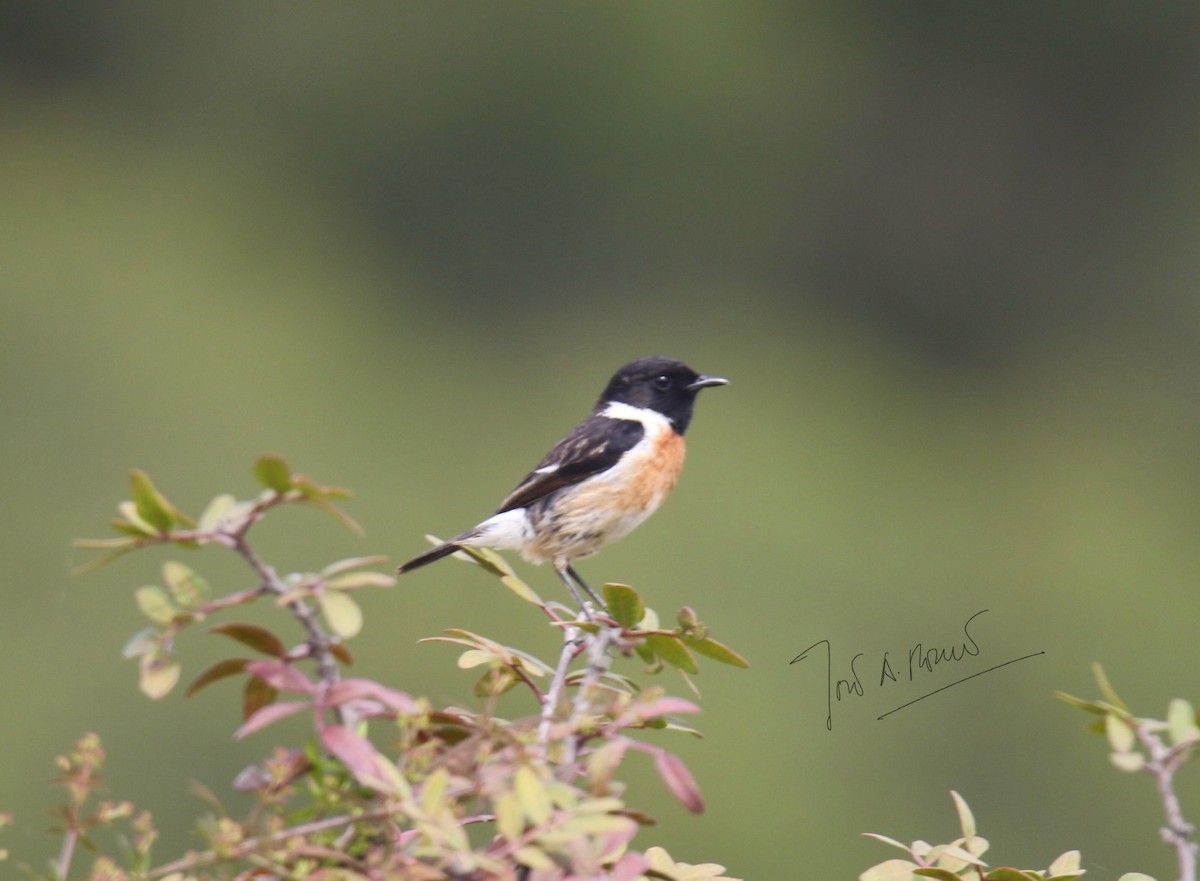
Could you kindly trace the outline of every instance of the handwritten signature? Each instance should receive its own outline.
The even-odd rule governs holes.
[[[972,621],[990,610],[983,609],[968,617],[962,627],[963,638],[947,646],[938,645],[929,647],[923,642],[916,642],[901,658],[893,659],[889,651],[884,651],[878,666],[878,688],[884,688],[890,683],[914,682],[940,667],[962,662],[969,658],[978,657],[982,651],[980,644],[970,631]],[[833,679],[832,647],[828,638],[814,643],[791,660],[791,664],[806,660],[811,652],[821,646],[825,648],[827,705],[826,729],[832,731],[833,717],[833,704],[851,696],[865,697],[866,689],[858,663],[865,653],[859,652],[852,657],[849,667],[849,678]],[[876,720],[881,720],[928,697],[1003,667],[1044,654],[1044,651],[1038,651],[999,663],[922,694],[878,716]]]

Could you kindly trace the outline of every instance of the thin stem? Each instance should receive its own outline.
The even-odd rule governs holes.
[[[563,692],[570,663],[581,652],[580,636],[582,632],[578,627],[568,626],[563,629],[563,646],[557,666],[549,688],[542,699],[542,709],[538,732],[538,740],[540,755],[545,758],[549,749],[550,731],[556,710]]]
[[[69,828],[65,832],[56,867],[57,877],[63,881],[68,877],[78,836],[77,828]]]
[[[1154,777],[1167,819],[1167,825],[1160,830],[1164,842],[1174,847],[1179,865],[1180,881],[1196,881],[1197,856],[1198,844],[1190,839],[1195,827],[1185,819],[1173,785],[1174,775],[1180,764],[1179,757],[1180,753],[1172,754],[1159,737],[1151,733],[1137,720],[1131,720],[1131,725],[1149,755],[1143,769]]]
[[[575,696],[572,708],[572,721],[580,720],[590,714],[593,697],[593,691],[600,679],[612,667],[608,649],[615,643],[621,632],[620,627],[603,627],[600,632],[594,635],[589,634],[585,645],[588,656],[588,664]],[[562,765],[567,769],[574,763],[581,738],[573,733],[565,743]]]
[[[359,822],[386,819],[395,813],[395,806],[388,806],[356,815],[350,815],[328,818],[282,829],[267,835],[246,839],[236,846],[225,858],[234,859],[243,857],[262,846],[279,842],[294,837],[301,837]],[[214,862],[221,858],[214,849],[196,853],[150,870],[145,877],[149,879],[161,878],[177,872],[184,872],[199,865]]]
[[[299,596],[285,604],[304,629],[307,637],[306,642],[315,661],[319,681],[328,687],[338,681],[340,674],[336,659],[332,652],[332,641],[321,626],[312,607]],[[233,549],[244,558],[261,579],[261,590],[277,595],[284,595],[288,589],[273,567],[263,561],[245,540],[245,533],[252,521],[248,520],[240,529],[228,535]],[[352,727],[356,721],[352,712],[346,706],[340,706],[335,709],[335,714],[342,725]]]

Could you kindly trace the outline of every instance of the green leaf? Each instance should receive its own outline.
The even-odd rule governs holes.
[[[484,698],[498,696],[510,690],[522,681],[511,668],[499,666],[490,669],[479,679],[474,687],[474,693],[476,697]]]
[[[1082,699],[1061,691],[1056,691],[1055,697],[1086,712],[1099,715],[1105,714],[1106,710],[1099,703]]]
[[[914,871],[919,867],[914,863],[908,860],[892,859],[874,866],[859,875],[859,881],[911,881]]]
[[[481,665],[492,664],[498,660],[497,656],[492,652],[473,648],[465,651],[460,655],[457,661],[457,666],[461,669],[470,669]]]
[[[202,689],[217,681],[242,673],[249,661],[241,658],[234,658],[217,662],[205,670],[190,683],[185,692],[185,696],[190,697]]]
[[[184,564],[174,561],[168,561],[163,564],[163,575],[166,585],[177,602],[185,608],[195,609],[203,605],[211,595],[208,583],[192,569]]]
[[[345,640],[351,638],[360,633],[363,623],[363,615],[357,603],[345,593],[333,591],[325,591],[318,595],[318,601],[325,619],[333,633]]]
[[[1191,703],[1181,698],[1175,698],[1170,702],[1167,715],[1168,733],[1172,743],[1176,744],[1200,738],[1200,728],[1197,727],[1195,711]]]
[[[588,758],[586,766],[586,775],[588,786],[595,792],[603,793],[608,792],[611,781],[616,771],[623,759],[628,747],[628,742],[622,738],[607,741],[593,751]]]
[[[293,488],[292,470],[282,456],[274,453],[268,453],[259,457],[255,463],[253,469],[254,476],[262,485],[281,494],[285,493]]]
[[[1107,677],[1101,665],[1097,662],[1093,662],[1091,666],[1093,674],[1102,693],[1107,701],[1121,710],[1126,714],[1129,714],[1129,708],[1120,697],[1116,694]]]
[[[139,688],[151,699],[160,699],[170,692],[179,680],[181,669],[179,661],[162,650],[148,652],[140,658],[140,667]]]
[[[529,765],[521,765],[516,771],[514,781],[514,793],[524,815],[535,825],[547,821],[551,814],[552,806],[544,784],[535,771]]]
[[[515,575],[501,575],[500,580],[503,585],[522,599],[532,604],[541,606],[545,604],[527,583]]]
[[[271,632],[257,625],[239,622],[232,622],[211,627],[208,632],[227,636],[255,650],[267,655],[278,658],[284,657],[287,652],[282,642]]]
[[[680,639],[674,636],[662,634],[653,634],[646,638],[646,646],[656,655],[672,666],[693,674],[698,673],[698,667],[694,658]]]
[[[388,562],[388,557],[381,555],[374,555],[342,559],[328,565],[321,570],[321,576],[329,578],[351,570],[372,566],[383,565]]]
[[[420,798],[421,807],[426,815],[435,816],[447,809],[448,805],[446,794],[449,777],[448,772],[445,767],[439,767],[426,779],[421,789]]]
[[[299,491],[305,499],[328,513],[340,522],[350,531],[356,535],[361,536],[365,534],[361,526],[347,513],[329,501],[330,498],[343,498],[351,495],[350,491],[339,488],[319,486],[305,475],[293,475],[292,480],[293,488]]]
[[[1068,874],[1073,874],[1079,872],[1081,864],[1081,853],[1077,850],[1072,850],[1063,853],[1052,862],[1048,869],[1049,876],[1058,876]]]
[[[392,587],[396,582],[395,577],[384,573],[373,571],[357,571],[336,576],[327,582],[327,587],[336,590],[350,590],[365,587]]]
[[[985,876],[988,881],[1042,881],[1039,875],[1010,867],[1001,867],[990,870]]]
[[[525,827],[525,818],[513,793],[505,791],[498,794],[493,800],[493,809],[497,830],[506,840],[512,841],[521,835]]]
[[[110,551],[74,567],[70,571],[71,576],[80,576],[95,570],[134,549],[139,545],[137,539],[131,538],[123,538],[114,540],[127,543],[120,546],[116,546]]]
[[[1139,752],[1114,752],[1110,754],[1110,760],[1116,769],[1126,772],[1136,772],[1142,770],[1145,765],[1145,757]]]
[[[875,833],[862,833],[865,837],[869,837],[909,853],[909,846],[897,840],[881,834]]]
[[[198,528],[204,531],[214,530],[220,525],[227,515],[237,504],[237,499],[231,494],[220,494],[210,501],[200,516]]]
[[[170,505],[155,487],[146,473],[138,468],[131,472],[130,478],[132,497],[138,517],[157,532],[167,532],[175,522]]]
[[[969,840],[973,838],[976,834],[976,824],[972,813],[966,801],[956,791],[951,790],[951,794],[958,816],[963,838]]]
[[[127,659],[140,657],[153,650],[160,644],[159,633],[158,629],[154,627],[147,627],[138,631],[127,641],[122,650],[122,656]]]
[[[1111,714],[1106,717],[1106,734],[1113,750],[1119,753],[1126,753],[1132,750],[1135,743],[1135,734],[1133,728],[1117,715]]]
[[[1132,873],[1124,873],[1117,881],[1156,881],[1153,877],[1142,873],[1134,872]]]
[[[139,609],[145,616],[155,623],[162,625],[169,624],[174,618],[178,610],[161,588],[154,586],[145,586],[137,589],[135,593],[135,599]]]
[[[962,881],[962,877],[955,873],[943,868],[933,867],[921,867],[913,870],[913,874],[918,876],[936,878],[942,881]]]
[[[611,616],[624,629],[629,630],[635,628],[642,620],[645,614],[645,605],[639,594],[635,589],[628,585],[617,583],[605,583],[602,588],[605,604]]]
[[[689,648],[696,652],[719,662],[742,668],[749,668],[750,664],[742,655],[708,636],[702,639],[693,639],[684,635],[680,637]]]

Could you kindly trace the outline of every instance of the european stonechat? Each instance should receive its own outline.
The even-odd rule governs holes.
[[[450,555],[463,546],[518,550],[525,559],[538,564],[549,559],[582,610],[584,601],[574,586],[578,584],[602,607],[603,603],[572,567],[573,562],[628,534],[658,508],[679,477],[685,454],[684,434],[690,422],[697,393],[703,388],[728,384],[725,378],[698,374],[680,361],[655,355],[630,362],[615,372],[588,417],[561,440],[502,502],[496,513],[472,528],[412,558],[398,568],[401,574]]]

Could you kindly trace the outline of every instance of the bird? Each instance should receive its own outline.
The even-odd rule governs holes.
[[[574,561],[587,557],[631,532],[658,508],[678,480],[685,456],[684,436],[692,418],[695,399],[701,389],[727,385],[724,377],[701,375],[677,359],[651,355],[626,363],[613,374],[588,416],[557,443],[502,501],[495,513],[473,527],[409,559],[397,569],[402,575],[468,547],[519,551],[526,560],[536,564],[549,561],[585,615],[590,617],[576,584],[602,609],[603,602],[574,569]]]

